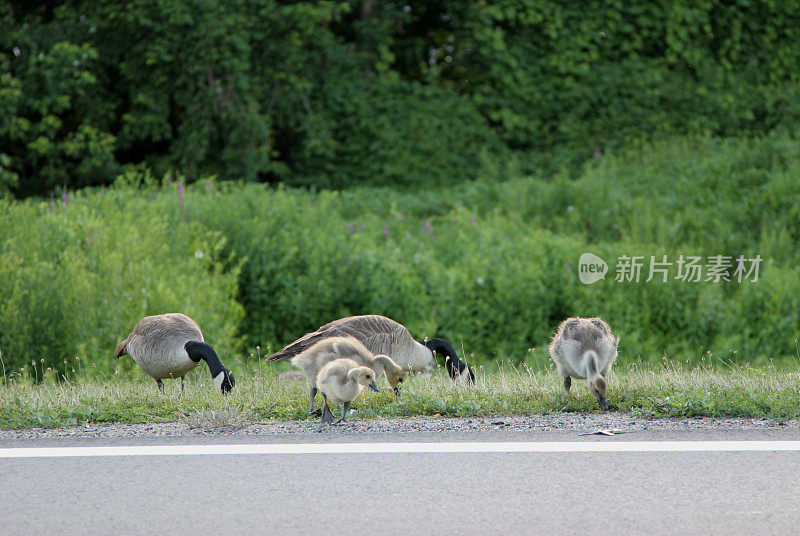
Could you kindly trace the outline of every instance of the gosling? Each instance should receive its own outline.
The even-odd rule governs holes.
[[[318,341],[331,337],[351,336],[366,346],[369,351],[390,356],[395,362],[414,373],[432,371],[436,366],[436,356],[443,356],[445,366],[452,379],[460,383],[475,384],[474,372],[458,356],[455,350],[447,340],[435,338],[416,341],[405,326],[394,320],[380,315],[362,315],[348,317],[335,320],[301,337],[267,358],[268,363],[292,358]]]
[[[604,411],[608,410],[608,404],[606,400],[607,388],[605,379],[617,357],[619,338],[613,336],[607,323],[599,318],[568,318],[560,324],[549,346],[550,357],[563,381],[564,388],[569,394],[572,378],[586,379],[590,393]]]
[[[340,358],[329,362],[322,367],[316,380],[316,387],[323,395],[323,407],[321,424],[333,424],[333,414],[328,404],[328,398],[333,403],[339,403],[343,405],[342,417],[336,424],[346,422],[346,417],[350,408],[350,403],[360,395],[365,385],[376,391],[380,391],[375,382],[376,374],[371,368],[359,365],[354,359]]]
[[[292,358],[291,362],[304,373],[309,385],[309,415],[314,412],[314,398],[318,390],[316,383],[317,378],[322,368],[329,362],[341,358],[353,359],[360,366],[366,366],[374,370],[376,380],[385,373],[390,386],[395,389],[395,394],[399,396],[399,384],[405,380],[405,371],[390,358],[382,354],[374,355],[361,343],[353,337],[332,337],[321,340]]]

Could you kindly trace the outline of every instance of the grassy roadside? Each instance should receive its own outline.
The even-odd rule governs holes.
[[[68,427],[88,423],[130,423],[183,421],[191,427],[243,426],[249,422],[307,419],[305,381],[281,381],[272,371],[268,373],[237,376],[237,387],[231,395],[224,397],[213,388],[207,374],[194,373],[186,385],[186,392],[182,397],[179,382],[166,382],[166,395],[158,394],[155,383],[140,376],[130,381],[89,378],[57,383],[30,384],[11,382],[0,387],[0,429]],[[609,380],[609,399],[612,409],[646,417],[765,417],[775,419],[800,418],[800,373],[771,367],[689,368],[673,365],[645,369],[632,365],[616,369]],[[430,377],[416,377],[406,384],[402,398],[397,402],[389,392],[365,394],[353,404],[357,411],[353,418],[409,417],[426,415],[467,416],[543,414],[558,412],[598,412],[599,408],[588,394],[584,382],[573,382],[573,395],[568,398],[553,371],[535,371],[523,365],[520,369],[508,366],[492,372],[479,370],[476,387],[455,386],[442,371]]]

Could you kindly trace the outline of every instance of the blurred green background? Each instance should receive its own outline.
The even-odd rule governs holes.
[[[34,363],[70,371],[77,355],[84,371],[112,371],[114,347],[143,315],[179,310],[193,316],[220,353],[256,358],[333,319],[352,314],[381,313],[405,323],[416,336],[445,336],[475,364],[501,359],[546,363],[548,340],[558,322],[569,315],[603,316],[621,337],[620,360],[692,359],[703,356],[758,363],[774,358],[797,365],[800,325],[800,143],[800,1],[652,2],[526,0],[522,1],[334,2],[102,0],[90,2],[15,2],[0,4],[0,346],[6,375]],[[733,281],[693,283],[671,279],[638,283],[614,281],[615,260],[624,255],[661,256],[762,256],[758,280]],[[578,257],[592,251],[610,264],[606,279],[586,286],[578,280]]]

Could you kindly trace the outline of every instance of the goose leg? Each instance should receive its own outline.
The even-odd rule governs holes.
[[[345,402],[343,405],[343,411],[341,419],[336,424],[346,422],[346,417],[349,411],[350,407],[350,402]]]
[[[323,392],[323,404],[322,417],[321,424],[333,424],[333,415],[327,402],[327,397]]]
[[[563,379],[563,384],[566,391],[567,399],[566,405],[562,408],[561,407],[561,411],[566,411],[569,405],[570,393],[571,381],[571,377],[566,375]]]
[[[309,405],[308,410],[309,416],[311,416],[315,414],[314,409],[314,400],[316,393],[317,395],[318,390],[316,386],[311,386],[309,392]]]
[[[164,388],[162,380],[158,379],[156,380],[158,389],[162,395],[163,393],[164,395]]]

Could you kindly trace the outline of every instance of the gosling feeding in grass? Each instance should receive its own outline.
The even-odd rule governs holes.
[[[342,417],[337,423],[345,422],[350,407],[350,403],[360,395],[365,385],[376,391],[380,391],[375,382],[376,374],[373,369],[365,366],[360,366],[354,359],[340,358],[329,362],[322,367],[316,380],[316,387],[323,395],[323,407],[321,424],[333,424],[333,415],[328,404],[328,399],[334,403],[339,403],[343,405]]]
[[[318,391],[317,378],[322,368],[331,361],[342,358],[352,359],[360,366],[366,366],[374,371],[376,379],[385,373],[388,381],[398,394],[397,386],[405,380],[405,371],[390,358],[385,355],[375,355],[356,339],[352,337],[330,337],[315,343],[292,358],[291,362],[304,373],[309,385],[309,414],[314,412],[314,397]]]
[[[181,392],[184,391],[184,375],[197,366],[200,361],[204,360],[208,366],[215,385],[224,393],[230,392],[236,383],[230,370],[223,366],[213,348],[205,342],[199,326],[188,316],[178,313],[170,313],[160,315],[148,316],[139,321],[125,340],[118,344],[114,359],[129,354],[141,369],[156,380],[159,391],[164,392],[162,379],[181,377]]]
[[[418,341],[413,338],[406,327],[394,320],[380,315],[362,315],[338,319],[320,327],[316,331],[308,333],[267,358],[268,363],[292,358],[319,341],[331,337],[354,337],[372,353],[386,355],[405,369],[415,373],[432,371],[436,366],[436,356],[441,356],[450,377],[457,382],[467,384],[475,384],[474,373],[458,356],[452,345],[447,340],[435,338]],[[399,389],[395,389],[395,393],[399,395]]]
[[[609,409],[606,399],[607,387],[605,379],[617,357],[618,337],[614,337],[607,323],[599,318],[568,318],[560,324],[549,346],[550,356],[559,374],[563,379],[564,387],[569,394],[571,383],[571,378],[586,379],[590,393],[604,411]]]

